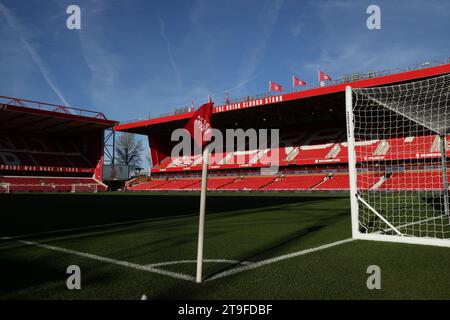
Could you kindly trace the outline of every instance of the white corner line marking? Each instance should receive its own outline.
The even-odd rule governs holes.
[[[13,237],[2,237],[1,240],[9,240],[27,245],[78,256],[90,259],[122,266],[134,269],[167,276],[178,279],[195,282],[195,277],[181,273],[177,273],[156,268],[156,266],[161,266],[196,262],[196,260],[183,260],[157,263],[146,265],[142,265],[125,261],[109,258],[92,254],[35,242],[17,239]],[[218,259],[205,259],[204,262],[229,263],[238,263],[242,266],[225,271],[205,280],[206,281],[210,281],[233,275],[245,271],[250,270],[284,260],[304,255],[326,249],[357,240],[349,237],[348,239],[343,240],[327,244],[317,247],[303,250],[268,259],[255,262],[244,261],[243,263],[236,260]]]
[[[248,265],[235,268],[219,273],[212,277],[204,281],[210,281],[218,279],[236,274],[245,271],[250,270],[267,265],[273,263],[292,258],[304,255],[326,249],[354,241],[356,239],[351,238],[331,243],[317,247],[303,250],[284,255],[264,260]]]
[[[247,261],[243,261],[224,259],[203,259],[204,264],[205,263],[218,263],[229,264],[250,265],[255,263],[253,262]],[[164,262],[149,264],[146,266],[151,267],[158,267],[170,265],[182,264],[186,264],[197,263],[197,260],[180,260],[176,261],[172,261]]]
[[[138,270],[145,271],[174,278],[188,281],[195,282],[195,277],[184,274],[159,269],[152,267],[115,259],[105,257],[88,253],[63,248],[45,244],[29,241],[21,240],[9,237],[2,237],[1,240],[10,240],[27,245],[32,246],[43,248],[49,250],[55,251],[78,256],[85,258],[118,265]]]

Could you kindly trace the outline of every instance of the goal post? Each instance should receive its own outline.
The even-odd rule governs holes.
[[[450,129],[450,74],[398,85],[370,88],[356,88],[346,87],[346,106],[347,138],[352,228],[352,237],[358,239],[433,245],[450,247],[450,218],[448,172],[447,166],[449,149],[448,144]]]
[[[346,96],[346,110],[347,132],[348,161],[349,171],[350,199],[351,211],[352,233],[353,238],[357,238],[359,234],[358,227],[358,211],[359,213],[357,194],[357,185],[356,162],[354,130],[353,103],[352,88],[347,85],[345,94]]]

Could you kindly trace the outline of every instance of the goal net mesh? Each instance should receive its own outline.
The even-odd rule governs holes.
[[[353,89],[353,108],[355,147],[357,178],[358,212],[359,229],[360,233],[398,235],[444,239],[450,239],[450,226],[448,200],[448,190],[447,159],[450,123],[449,110],[450,74],[411,83],[375,88]]]

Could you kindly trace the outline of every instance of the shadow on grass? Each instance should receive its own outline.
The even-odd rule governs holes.
[[[182,216],[197,215],[199,204],[199,195],[135,195],[131,194],[116,195],[100,194],[96,195],[58,194],[11,194],[0,196],[2,211],[0,218],[0,236],[11,236],[29,233],[45,232],[61,229],[85,227],[97,225],[130,222],[134,220],[155,219],[167,219]],[[318,197],[308,197],[288,196],[278,197],[273,195],[267,196],[209,196],[207,200],[208,214],[223,213],[230,211],[261,208],[284,204],[297,203],[303,203],[320,200]]]
[[[89,287],[96,287],[107,286],[117,279],[117,274],[111,273],[106,264],[95,264],[95,269],[89,264],[82,263],[82,261],[70,259],[66,261],[62,260],[57,263],[53,260],[45,256],[31,258],[26,256],[20,257],[16,255],[6,255],[0,251],[0,261],[2,261],[0,295],[1,299],[15,300],[32,299],[58,299],[62,298],[75,299],[96,299],[101,298],[94,295],[90,295]],[[70,275],[66,273],[66,268],[74,263],[82,268],[82,287],[86,282],[88,289],[84,290],[68,290],[66,282]],[[107,295],[108,291],[102,292]]]
[[[314,225],[302,228],[298,231],[267,244],[265,246],[253,251],[249,252],[245,255],[235,258],[238,262],[227,266],[216,271],[206,277],[206,279],[212,278],[216,275],[239,266],[244,262],[253,261],[257,258],[260,258],[257,260],[263,260],[272,257],[268,254],[275,252],[275,255],[279,255],[278,251],[284,247],[307,237],[310,237],[319,232],[324,228],[329,227],[332,223],[348,216],[348,211],[342,211],[331,216],[322,218],[317,220]]]
[[[12,292],[54,281],[61,280],[61,285],[65,286],[65,270],[57,269],[49,264],[44,265],[39,263],[33,263],[32,267],[30,267],[30,261],[0,254],[0,259],[2,262],[2,279],[0,289],[0,296],[11,294]]]

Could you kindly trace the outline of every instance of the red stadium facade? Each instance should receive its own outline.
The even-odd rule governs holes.
[[[348,76],[340,81],[331,81],[327,86],[283,94],[261,96],[214,107],[213,113],[212,126],[222,131],[235,128],[248,129],[279,129],[280,135],[278,170],[274,175],[261,175],[260,170],[264,165],[261,160],[263,156],[275,151],[270,149],[246,150],[243,154],[246,159],[245,163],[233,161],[238,153],[234,152],[215,154],[216,161],[209,165],[210,178],[208,182],[208,189],[229,191],[248,190],[268,191],[272,190],[307,190],[314,191],[349,190],[348,180],[345,108],[345,87],[359,88],[378,87],[415,81],[450,73],[450,63],[434,64],[424,64],[414,69],[400,72],[387,72]],[[114,130],[148,135],[153,166],[151,170],[152,178],[129,186],[129,190],[179,191],[200,189],[201,155],[171,158],[171,151],[175,144],[170,138],[174,129],[183,128],[194,112],[187,112],[141,121],[117,125]],[[437,136],[426,136],[391,139],[389,141],[371,140],[355,147],[365,149],[363,153],[372,155],[358,161],[392,160],[400,154],[411,159],[432,159],[441,156]],[[403,179],[400,174],[381,182],[378,176],[367,176],[364,180],[367,185],[363,188],[390,188],[396,185],[395,179]],[[421,150],[408,154],[408,144],[421,145]],[[417,183],[420,184],[420,172],[417,172]],[[404,147],[404,152],[397,151]]]
[[[102,182],[103,148],[104,130],[113,127],[117,122],[106,119],[104,114],[87,110],[71,108],[45,103],[1,96],[0,101],[0,184],[10,192],[69,192],[102,191],[107,189]]]

